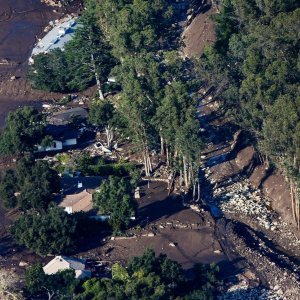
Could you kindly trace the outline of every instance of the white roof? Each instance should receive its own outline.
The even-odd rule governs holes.
[[[50,31],[39,41],[35,47],[32,52],[32,56],[42,53],[46,53],[53,49],[58,48],[63,49],[65,44],[72,39],[73,36],[76,28],[78,25],[75,20],[74,18],[66,21],[62,23],[58,24]]]
[[[54,274],[60,271],[62,271],[67,269],[71,269],[75,270],[76,278],[79,278],[83,276],[85,277],[86,276],[90,277],[90,271],[86,270],[85,269],[85,263],[86,261],[81,259],[63,256],[56,256],[55,258],[50,261],[47,265],[43,267],[45,274],[49,275]]]

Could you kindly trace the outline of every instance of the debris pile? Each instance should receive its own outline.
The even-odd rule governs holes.
[[[235,248],[240,255],[250,262],[254,269],[263,275],[269,286],[268,290],[252,290],[248,284],[239,283],[243,287],[236,287],[238,293],[228,293],[228,298],[219,298],[222,299],[261,299],[288,300],[297,299],[299,293],[300,287],[299,267],[288,259],[285,255],[279,255],[275,253],[266,245],[260,240],[256,240],[259,244],[259,248],[248,247],[247,242],[236,233],[235,230],[228,230],[227,233],[230,239],[234,242]],[[247,294],[243,297],[240,293],[255,293],[246,298]]]
[[[279,222],[273,222],[272,220],[277,218],[276,213],[268,208],[270,206],[270,202],[262,197],[260,191],[252,188],[247,180],[245,180],[240,182],[234,183],[226,187],[216,188],[213,193],[214,198],[218,200],[220,204],[220,208],[225,212],[234,213],[241,213],[255,218],[259,225],[267,229],[278,230]]]

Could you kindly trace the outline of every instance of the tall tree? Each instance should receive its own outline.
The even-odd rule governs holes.
[[[45,136],[45,123],[44,116],[32,107],[26,106],[9,113],[6,119],[5,123],[5,127],[3,131],[0,136],[0,154],[12,154],[28,152],[33,152],[36,145],[40,143]]]
[[[71,79],[68,83],[68,87],[72,90],[77,89],[82,90],[86,88],[91,82],[95,82],[97,84],[99,96],[101,100],[104,100],[103,88],[103,84],[106,80],[114,61],[110,54],[110,48],[106,41],[105,37],[97,24],[96,18],[92,9],[87,9],[83,15],[79,20],[79,26],[76,30],[74,37],[65,47],[65,52],[69,67],[69,71],[72,75]]]

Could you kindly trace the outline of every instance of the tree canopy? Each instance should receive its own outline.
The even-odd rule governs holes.
[[[22,153],[27,152],[32,152],[37,144],[41,142],[45,136],[45,121],[44,116],[40,113],[34,108],[29,106],[24,106],[26,107],[16,109],[16,110],[9,113],[6,119],[4,129],[0,136],[0,153],[5,155],[10,154]]]
[[[216,95],[222,100],[224,111],[230,116],[233,121],[252,134],[256,139],[258,148],[266,159],[281,168],[293,182],[300,182],[300,144],[299,139],[300,117],[299,76],[299,30],[300,10],[299,1],[293,0],[288,1],[280,0],[273,1],[267,0],[262,1],[258,0],[227,0],[222,2],[221,13],[215,17],[217,26],[217,42],[207,49],[200,61],[199,76],[209,87],[214,87]],[[296,205],[300,211],[299,200]],[[294,184],[290,184],[292,191]]]
[[[146,250],[142,256],[130,259],[126,268],[118,264],[113,265],[112,270],[112,279],[91,279],[84,282],[82,286],[82,291],[77,295],[76,299],[81,300],[85,299],[90,300],[114,298],[112,299],[154,299],[212,299],[212,293],[216,286],[204,288],[201,284],[197,285],[197,280],[205,280],[209,273],[214,277],[217,271],[209,267],[202,267],[202,274],[198,273],[194,286],[188,286],[188,282],[184,276],[181,266],[176,262],[169,259],[164,255],[156,256],[153,250]],[[217,281],[215,277],[214,285]]]
[[[103,98],[102,84],[106,81],[111,68],[116,63],[110,54],[110,49],[102,32],[98,25],[92,10],[86,10],[79,20],[79,24],[71,41],[66,44],[63,52],[61,49],[55,49],[46,54],[39,54],[34,57],[34,62],[29,71],[29,78],[32,84],[35,88],[49,91],[64,92],[81,91],[94,84],[98,84],[98,90],[101,98]]]
[[[68,215],[61,207],[53,206],[48,209],[46,213],[38,213],[33,211],[19,217],[11,227],[11,233],[18,244],[23,245],[41,255],[54,254],[65,254],[74,250],[75,246],[76,220],[72,215]]]
[[[57,172],[50,168],[46,162],[40,161],[36,162],[32,156],[25,156],[17,162],[15,170],[11,169],[6,170],[0,182],[0,194],[6,208],[14,208],[17,206],[24,211],[32,209],[40,211],[44,211],[53,199],[53,193],[58,193],[60,189],[60,181]]]
[[[76,285],[79,283],[79,280],[75,279],[75,271],[71,269],[64,270],[51,275],[45,274],[41,264],[35,264],[27,269],[25,273],[25,291],[27,295],[34,295],[45,298],[46,297],[49,299],[62,299],[68,297],[73,297],[75,290]]]
[[[111,224],[113,228],[116,232],[127,228],[130,222],[130,218],[135,215],[136,205],[135,201],[133,198],[132,189],[133,187],[127,179],[114,176],[110,176],[108,180],[106,180],[101,184],[99,192],[96,192],[93,199],[94,205],[99,209],[101,213],[110,215],[109,223]]]

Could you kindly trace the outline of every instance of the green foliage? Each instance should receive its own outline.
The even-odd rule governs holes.
[[[114,106],[109,102],[107,101],[99,101],[97,102],[92,102],[92,103],[89,108],[89,123],[94,124],[92,125],[102,126],[102,127],[109,124],[113,117],[115,112]]]
[[[43,297],[47,297],[50,295],[56,299],[63,299],[67,297],[72,297],[74,293],[75,288],[79,281],[75,277],[75,270],[64,270],[52,275],[46,275],[43,270],[41,264],[35,264],[27,269],[25,273],[25,279],[26,293],[30,295],[38,295]]]
[[[29,213],[20,217],[13,225],[11,228],[11,233],[18,244],[23,245],[41,255],[69,253],[74,250],[75,246],[76,220],[65,212],[62,208],[55,206],[48,209],[47,213],[42,214],[34,212]]]
[[[134,300],[139,299],[165,299],[208,300],[213,299],[214,288],[206,289],[201,289],[200,285],[196,289],[188,287],[188,282],[185,278],[181,266],[176,262],[169,259],[164,255],[159,255],[157,258],[153,250],[148,250],[140,257],[134,257],[128,263],[127,268],[122,267],[120,264],[115,264],[112,269],[112,279],[90,279],[83,283],[81,292],[77,295],[76,299],[85,300],[112,299],[130,299]],[[209,277],[205,273],[208,269],[203,268],[203,278]]]
[[[74,37],[70,42],[66,44],[64,51],[57,49],[52,50],[46,54],[39,54],[34,57],[34,63],[30,68],[28,77],[34,88],[48,91],[61,92],[65,92],[80,91],[84,90],[89,86],[96,83],[97,76],[101,82],[105,81],[111,68],[115,63],[110,54],[110,49],[97,23],[92,11],[85,11],[83,15],[79,20],[80,26],[76,29]]]
[[[31,83],[34,88],[48,91],[63,92],[68,91],[67,83],[70,79],[70,75],[68,71],[68,63],[66,59],[65,54],[61,49],[55,49],[46,54],[42,53],[34,57],[34,65],[31,66],[28,73],[28,77]]]
[[[0,154],[11,154],[28,152],[32,152],[37,144],[44,138],[45,132],[45,123],[44,116],[32,107],[26,106],[9,113],[6,119],[5,123],[5,127],[3,131],[0,136]]]
[[[13,170],[7,170],[4,174],[1,181],[0,186],[0,195],[2,200],[5,207],[9,209],[15,208],[18,202],[18,201],[15,195],[16,187],[16,183],[17,179]]]
[[[140,171],[134,163],[123,161],[121,158],[118,162],[114,162],[105,160],[101,157],[91,157],[87,154],[83,154],[75,159],[75,164],[74,168],[78,171],[82,172],[84,176],[107,176],[130,177],[132,181],[132,185],[135,187],[140,178]]]
[[[112,266],[112,278],[113,280],[122,281],[124,282],[129,279],[129,275],[126,269],[118,263],[117,263]]]
[[[54,170],[50,169],[47,163],[42,161],[35,162],[34,158],[32,156],[28,156],[21,159],[17,162],[15,170],[10,169],[5,172],[0,183],[0,194],[6,208],[14,208],[18,205],[20,209],[25,211],[30,209],[34,209],[40,211],[44,211],[53,199],[53,193],[59,192],[60,188],[60,181],[58,175]]]
[[[136,203],[133,198],[132,191],[132,187],[127,179],[111,176],[110,175],[109,180],[104,180],[100,187],[100,191],[94,194],[94,204],[102,213],[111,215],[109,222],[112,226],[115,232],[126,229],[129,225],[131,216],[134,216],[136,208]]]
[[[297,130],[300,126],[299,95],[298,85],[299,81],[299,38],[297,34],[299,27],[300,11],[299,2],[294,0],[287,1],[279,0],[274,1],[268,0],[227,0],[222,3],[221,13],[216,17],[218,36],[217,43],[206,51],[200,62],[199,75],[209,86],[215,86],[217,94],[224,100],[223,108],[240,126],[254,134],[257,138],[259,149],[266,155],[282,166],[282,160],[292,165],[294,169],[299,169],[299,146]]]
[[[160,48],[162,44],[167,43],[171,30],[171,25],[173,21],[173,14],[172,7],[166,0],[157,0],[150,2],[145,0],[125,1],[112,1],[107,0],[95,3],[95,1],[87,1],[88,4],[96,10],[102,30],[108,36],[109,40],[113,47],[113,52],[117,58],[122,58],[131,53],[141,52],[146,53],[150,51],[154,52]]]

